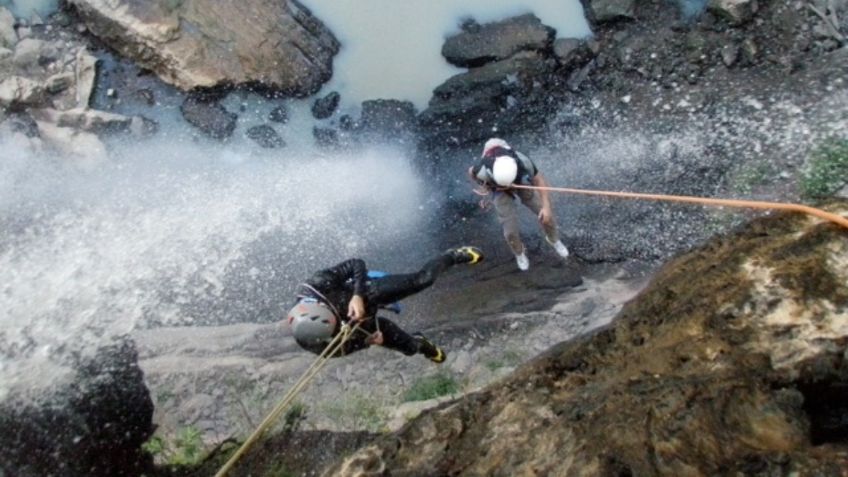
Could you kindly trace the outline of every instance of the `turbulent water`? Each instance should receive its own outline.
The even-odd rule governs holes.
[[[156,324],[179,325],[278,320],[296,284],[312,269],[352,256],[369,255],[384,267],[401,254],[410,254],[407,243],[413,239],[427,249],[418,236],[424,217],[419,211],[425,194],[403,152],[375,149],[356,154],[323,155],[315,151],[288,148],[285,153],[262,153],[238,143],[224,146],[188,140],[176,141],[166,131],[147,143],[116,144],[109,163],[82,168],[62,158],[30,155],[8,143],[0,145],[6,152],[0,164],[0,311],[1,395],[21,379],[47,383],[54,369],[44,368],[46,362],[61,363],[68,352],[89,351],[107,337]]]

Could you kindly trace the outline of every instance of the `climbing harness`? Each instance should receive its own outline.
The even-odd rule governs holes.
[[[800,204],[732,199],[702,198],[704,197],[672,195],[620,192],[554,187],[547,187],[520,185],[513,185],[514,189],[543,190],[564,193],[622,198],[689,203],[705,205],[772,210],[781,210],[799,212],[818,217],[848,228],[848,219],[842,216],[816,208]]]
[[[338,352],[353,333],[358,330],[361,323],[356,323],[353,327],[348,323],[344,323],[339,332],[318,357],[277,405],[265,418],[249,437],[221,468],[214,477],[225,477],[243,454],[247,452],[262,435],[282,414],[294,398],[326,364],[331,356]]]

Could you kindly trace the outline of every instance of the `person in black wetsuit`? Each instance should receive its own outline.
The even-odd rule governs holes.
[[[451,266],[463,263],[474,264],[483,259],[481,251],[474,247],[462,247],[449,250],[426,263],[418,272],[406,274],[369,276],[364,260],[353,258],[317,272],[302,285],[295,305],[290,309],[287,319],[296,342],[305,349],[320,355],[340,330],[342,322],[360,322],[360,327],[334,356],[343,356],[373,345],[381,345],[409,356],[419,353],[439,364],[445,360],[445,352],[420,334],[410,335],[391,320],[376,316],[379,309],[389,307],[399,300],[430,287],[439,275]]]

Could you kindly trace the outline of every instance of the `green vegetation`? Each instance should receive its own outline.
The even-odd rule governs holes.
[[[746,164],[739,168],[732,180],[731,185],[732,189],[741,194],[750,194],[754,187],[766,184],[768,180],[775,172],[774,167],[769,163],[762,161]]]
[[[263,474],[263,477],[295,477],[296,474],[288,470],[285,465],[281,462],[278,462],[271,464],[270,468]]]
[[[283,432],[297,432],[307,417],[307,411],[308,409],[306,405],[300,402],[294,402],[284,415]]]
[[[826,140],[812,151],[807,168],[802,175],[800,184],[802,192],[806,197],[815,198],[827,197],[835,193],[848,182],[848,139],[832,137]]]
[[[504,367],[512,367],[516,366],[522,362],[523,358],[521,354],[514,350],[507,350],[502,353],[487,360],[485,364],[488,369],[493,372]]]
[[[384,428],[388,417],[381,405],[372,398],[356,393],[348,393],[342,399],[332,400],[323,407],[324,413],[335,422],[346,429],[355,430],[366,430],[370,432],[379,432]]]
[[[190,466],[195,465],[201,462],[203,455],[203,445],[200,430],[190,426],[180,430],[173,438],[170,442],[160,436],[154,436],[142,445],[142,449],[156,458],[163,460],[166,464],[176,466]]]
[[[460,385],[452,375],[440,371],[439,373],[421,378],[412,384],[405,394],[403,400],[405,402],[427,400],[446,395],[458,393]]]

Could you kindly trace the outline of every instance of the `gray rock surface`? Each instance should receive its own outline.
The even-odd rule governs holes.
[[[162,79],[183,89],[235,84],[258,84],[296,96],[305,96],[313,93],[331,77],[333,57],[339,49],[339,43],[324,25],[296,0],[249,0],[234,2],[208,2],[204,0],[190,0],[175,2],[160,0],[141,2],[126,0],[70,0],[70,4],[74,6],[90,31],[123,55],[158,74]]]
[[[554,29],[544,25],[535,15],[528,14],[482,25],[474,24],[464,26],[462,33],[448,37],[442,48],[442,54],[449,63],[462,67],[474,67],[505,59],[520,51],[549,49],[553,41],[555,33]]]
[[[447,362],[437,367],[420,356],[409,357],[378,347],[331,361],[297,399],[308,408],[302,428],[340,431],[379,430],[388,425],[395,429],[435,402],[403,404],[403,394],[421,378],[444,372],[462,384],[461,392],[468,392],[500,378],[511,369],[554,344],[603,325],[645,284],[645,275],[612,268],[592,268],[581,285],[576,265],[538,266],[533,272],[519,276],[511,261],[494,260],[479,267],[446,274],[435,286],[411,298],[404,313],[396,319],[410,332],[420,329],[448,351]],[[282,396],[316,357],[297,347],[286,325],[241,324],[221,327],[154,329],[133,334],[139,344],[140,362],[156,404],[154,420],[165,435],[192,424],[202,430],[209,445],[233,434],[246,434]],[[332,398],[344,394],[345,401]]]
[[[180,108],[182,114],[185,120],[208,136],[217,139],[225,139],[230,137],[235,129],[238,116],[234,113],[228,111],[214,99],[210,99],[202,95],[189,95],[184,101]]]
[[[635,19],[636,0],[584,0],[584,5],[587,16],[590,20],[598,24],[627,19]]]
[[[18,37],[14,27],[15,23],[14,17],[7,8],[0,6],[0,47],[12,48],[18,42]]]
[[[721,17],[727,19],[732,25],[741,25],[753,19],[758,10],[758,0],[709,0],[707,7],[710,11]]]

